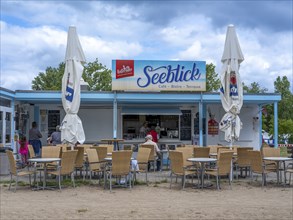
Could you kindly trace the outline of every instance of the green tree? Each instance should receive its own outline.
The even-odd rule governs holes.
[[[97,58],[94,62],[90,62],[85,66],[83,74],[83,78],[89,85],[89,90],[96,91],[111,91],[112,85],[112,79],[111,75],[112,71],[105,66],[98,62]]]
[[[243,92],[246,93],[252,93],[256,94],[261,93],[265,93],[269,90],[266,88],[260,88],[262,87],[258,84],[260,83],[254,82],[249,85],[251,86],[246,86],[243,82]]]
[[[89,83],[89,90],[100,91],[111,91],[111,70],[107,69],[105,66],[98,62],[98,58],[94,62],[90,62],[84,65],[84,70],[82,76],[85,82]],[[32,90],[61,90],[62,86],[62,78],[64,73],[65,67],[65,62],[61,62],[57,68],[51,67],[47,67],[45,72],[40,72],[38,76],[33,79],[32,83]]]
[[[281,95],[281,101],[279,102],[278,109],[279,110],[278,113],[279,119],[292,119],[293,117],[293,96],[290,90],[290,83],[287,77],[285,76],[282,77],[282,79],[279,75],[274,83],[276,93],[280,93]]]
[[[32,82],[32,89],[35,90],[61,90],[62,84],[62,77],[64,73],[65,68],[65,64],[64,63],[60,63],[58,68],[51,67],[47,67],[45,73],[44,72],[40,72],[38,76],[34,78],[34,79]]]
[[[213,92],[218,91],[221,85],[220,80],[217,73],[215,71],[215,65],[211,63],[210,64],[206,64],[206,74],[207,78],[206,91],[209,92]]]

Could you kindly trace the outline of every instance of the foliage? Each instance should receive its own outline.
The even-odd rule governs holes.
[[[35,90],[61,90],[62,84],[62,77],[65,69],[65,65],[64,63],[60,63],[58,68],[51,67],[47,67],[45,73],[44,72],[40,72],[38,76],[34,78],[34,79],[32,82],[32,89]]]
[[[83,74],[83,78],[89,85],[89,90],[92,91],[111,91],[112,84],[111,70],[106,68],[107,67],[98,62],[97,58],[94,62],[90,62],[85,66]]]
[[[213,92],[218,91],[221,85],[220,82],[220,80],[217,73],[215,71],[215,65],[211,63],[210,64],[206,64],[206,74],[207,78],[206,91],[209,92]]]
[[[282,77],[282,79],[279,75],[274,83],[276,93],[280,93],[281,95],[281,101],[279,102],[278,109],[278,115],[280,119],[292,119],[293,117],[293,95],[290,91],[290,83],[287,77],[285,76]]]
[[[243,82],[243,92],[246,93],[252,93],[256,94],[261,93],[265,93],[269,90],[266,88],[261,88],[259,84],[260,83],[254,82],[249,85],[251,86],[246,86]]]
[[[84,66],[84,70],[82,76],[85,82],[89,83],[89,90],[100,91],[111,91],[111,70],[107,69],[105,66],[98,62],[98,58],[93,62],[89,62]],[[32,83],[32,90],[62,90],[62,78],[64,73],[65,67],[65,62],[61,62],[57,68],[51,67],[47,67],[45,72],[40,72],[38,76],[33,79]]]

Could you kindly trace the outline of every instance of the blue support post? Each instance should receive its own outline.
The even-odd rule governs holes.
[[[38,125],[39,123],[39,117],[40,113],[39,108],[38,106],[34,106],[34,120]]]
[[[115,90],[114,94],[113,107],[113,138],[116,139],[117,137],[117,94]],[[118,142],[115,141],[114,144],[114,148],[115,150],[119,150],[119,147]]]
[[[12,110],[11,115],[11,147],[15,153],[17,153],[17,151],[15,152],[15,150],[17,150],[15,146],[15,142],[14,138],[15,134],[15,119],[14,121],[15,115],[15,105],[14,107],[15,103],[13,98],[11,101],[11,106]]]
[[[203,146],[203,104],[200,100],[199,105],[199,145],[202,146]]]
[[[274,102],[274,147],[277,148],[278,146],[278,102]]]
[[[259,148],[257,149],[261,149],[263,139],[262,128],[262,105],[260,105],[258,106],[258,110],[259,126]]]

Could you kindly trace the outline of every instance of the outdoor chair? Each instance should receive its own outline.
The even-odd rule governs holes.
[[[172,185],[172,179],[174,174],[176,177],[176,183],[177,181],[177,177],[180,176],[182,177],[182,189],[186,188],[185,187],[185,183],[187,175],[192,177],[192,184],[193,182],[193,176],[198,174],[196,170],[192,170],[188,169],[184,166],[184,159],[183,152],[179,152],[178,149],[175,151],[170,151],[169,154],[170,161],[171,165],[170,182],[170,189]]]
[[[123,146],[123,150],[131,150],[131,152],[134,148],[134,145],[132,144],[124,144]]]
[[[108,147],[106,146],[95,146],[90,149],[96,149],[99,159],[100,163],[101,162],[106,160],[103,159],[107,157]]]
[[[61,148],[56,146],[43,146],[42,149],[42,158],[60,158],[61,154]],[[54,168],[57,164],[57,162],[47,163],[47,168],[49,168],[53,166]]]
[[[32,145],[28,145],[29,157],[30,158],[35,158],[36,156]]]
[[[7,150],[6,153],[8,157],[10,170],[10,181],[9,190],[11,189],[12,179],[13,181],[13,176],[16,176],[16,182],[14,191],[15,193],[18,185],[18,178],[22,176],[27,176],[28,174],[29,178],[30,185],[31,187],[31,175],[35,174],[35,171],[31,171],[29,170],[29,166],[27,166],[27,170],[22,169],[18,169],[16,165],[16,161],[15,159],[12,151]]]
[[[99,144],[98,147],[107,147],[107,153],[112,153],[114,150],[114,145],[112,144]]]
[[[231,166],[231,161],[233,156],[233,152],[229,151],[222,151],[224,152],[219,152],[218,157],[218,159],[215,167],[211,169],[206,169],[205,174],[215,176],[216,178],[217,189],[219,190],[220,188],[220,177],[223,176],[228,176],[230,189],[231,189],[231,182],[230,178]]]
[[[209,145],[206,147],[210,148],[210,153],[217,153],[217,149],[223,146],[215,145]]]
[[[153,169],[155,173],[156,167],[156,162],[158,158],[157,158],[155,150],[155,146],[154,145],[142,144],[141,144],[139,148],[146,148],[151,149],[151,152],[149,156],[148,163],[153,164]]]
[[[194,164],[186,159],[190,158],[194,157],[194,147],[183,147],[181,148],[177,148],[176,151],[181,152],[182,152],[183,156],[183,166],[187,169],[189,169],[194,168]]]
[[[138,151],[136,161],[137,159],[139,170],[132,171],[134,172],[134,182],[136,179],[136,173],[145,173],[145,180],[148,185],[148,180],[147,176],[148,172],[148,161],[151,151],[151,149],[147,148],[139,148]]]
[[[287,174],[285,173],[289,173],[289,185],[291,185],[291,175],[293,172],[293,163],[289,163],[286,168],[284,176],[285,175]],[[286,181],[286,178],[285,179]]]
[[[268,168],[265,164],[262,159],[261,152],[259,151],[254,150],[250,151],[249,149],[248,154],[251,161],[251,182],[253,179],[253,173],[260,174],[262,175],[262,188],[265,184],[266,186],[266,178],[267,174],[273,172],[277,172],[276,169],[277,168],[271,168],[273,167]]]
[[[235,162],[235,165],[237,178],[238,180],[239,167],[240,169],[240,175],[242,178],[242,169],[245,168],[245,176],[247,176],[247,171],[249,170],[250,173],[251,160],[249,156],[248,150],[253,150],[253,148],[251,147],[238,147],[237,150],[237,158]]]
[[[61,154],[61,148],[56,146],[43,146],[42,149],[42,158],[60,158]]]
[[[280,157],[280,148],[264,147],[261,152],[263,157]],[[264,163],[266,167],[266,168],[271,169],[277,169],[277,162],[271,161],[264,161]],[[283,170],[281,166],[280,165],[279,170]],[[282,179],[282,176],[280,171],[280,179]]]
[[[96,150],[97,149],[86,149],[86,151],[88,159],[88,163],[90,171],[90,180],[92,180],[92,173],[97,171],[99,179],[99,184],[100,182],[100,178],[102,174],[103,170],[101,166],[101,160],[100,162],[98,154]]]
[[[46,173],[54,175],[58,177],[58,182],[59,188],[61,191],[61,176],[70,175],[73,186],[74,187],[75,187],[74,174],[74,170],[75,162],[78,150],[72,150],[71,151],[63,152],[62,155],[60,163],[56,168],[57,169],[53,171],[49,171]]]
[[[116,151],[112,153],[112,164],[106,172],[107,172],[107,175],[106,176],[110,178],[109,184],[110,186],[110,191],[112,191],[112,176],[120,177],[119,178],[120,180],[124,175],[125,179],[125,186],[127,186],[127,178],[129,182],[129,188],[131,188],[132,181],[131,174],[131,168],[130,163],[131,161],[132,151]]]
[[[194,153],[193,153],[195,158],[209,158],[210,150],[210,148],[206,147],[195,147],[194,149]]]
[[[75,166],[76,175],[78,170],[80,171],[80,175],[81,177],[84,166],[84,156],[85,150],[84,152],[84,147],[76,147],[76,149],[78,152],[76,157]],[[83,174],[83,178],[84,180],[84,176]]]

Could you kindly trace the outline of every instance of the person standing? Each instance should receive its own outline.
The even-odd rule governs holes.
[[[37,124],[34,120],[34,122],[32,122],[32,127],[29,131],[29,144],[32,145],[36,156],[40,156],[40,151],[42,147],[42,142],[41,144],[40,138],[42,138],[42,135],[38,128]]]
[[[139,133],[139,138],[141,138],[145,137],[148,131],[148,123],[146,122],[145,121],[141,127],[140,126]]]
[[[25,136],[23,136],[19,141],[20,146],[19,153],[21,156],[22,165],[25,166],[27,165],[28,153],[28,144],[27,140]]]
[[[148,134],[150,134],[152,137],[152,141],[156,143],[158,143],[158,135],[156,131],[155,132],[155,127],[153,126],[151,126],[151,128]]]

